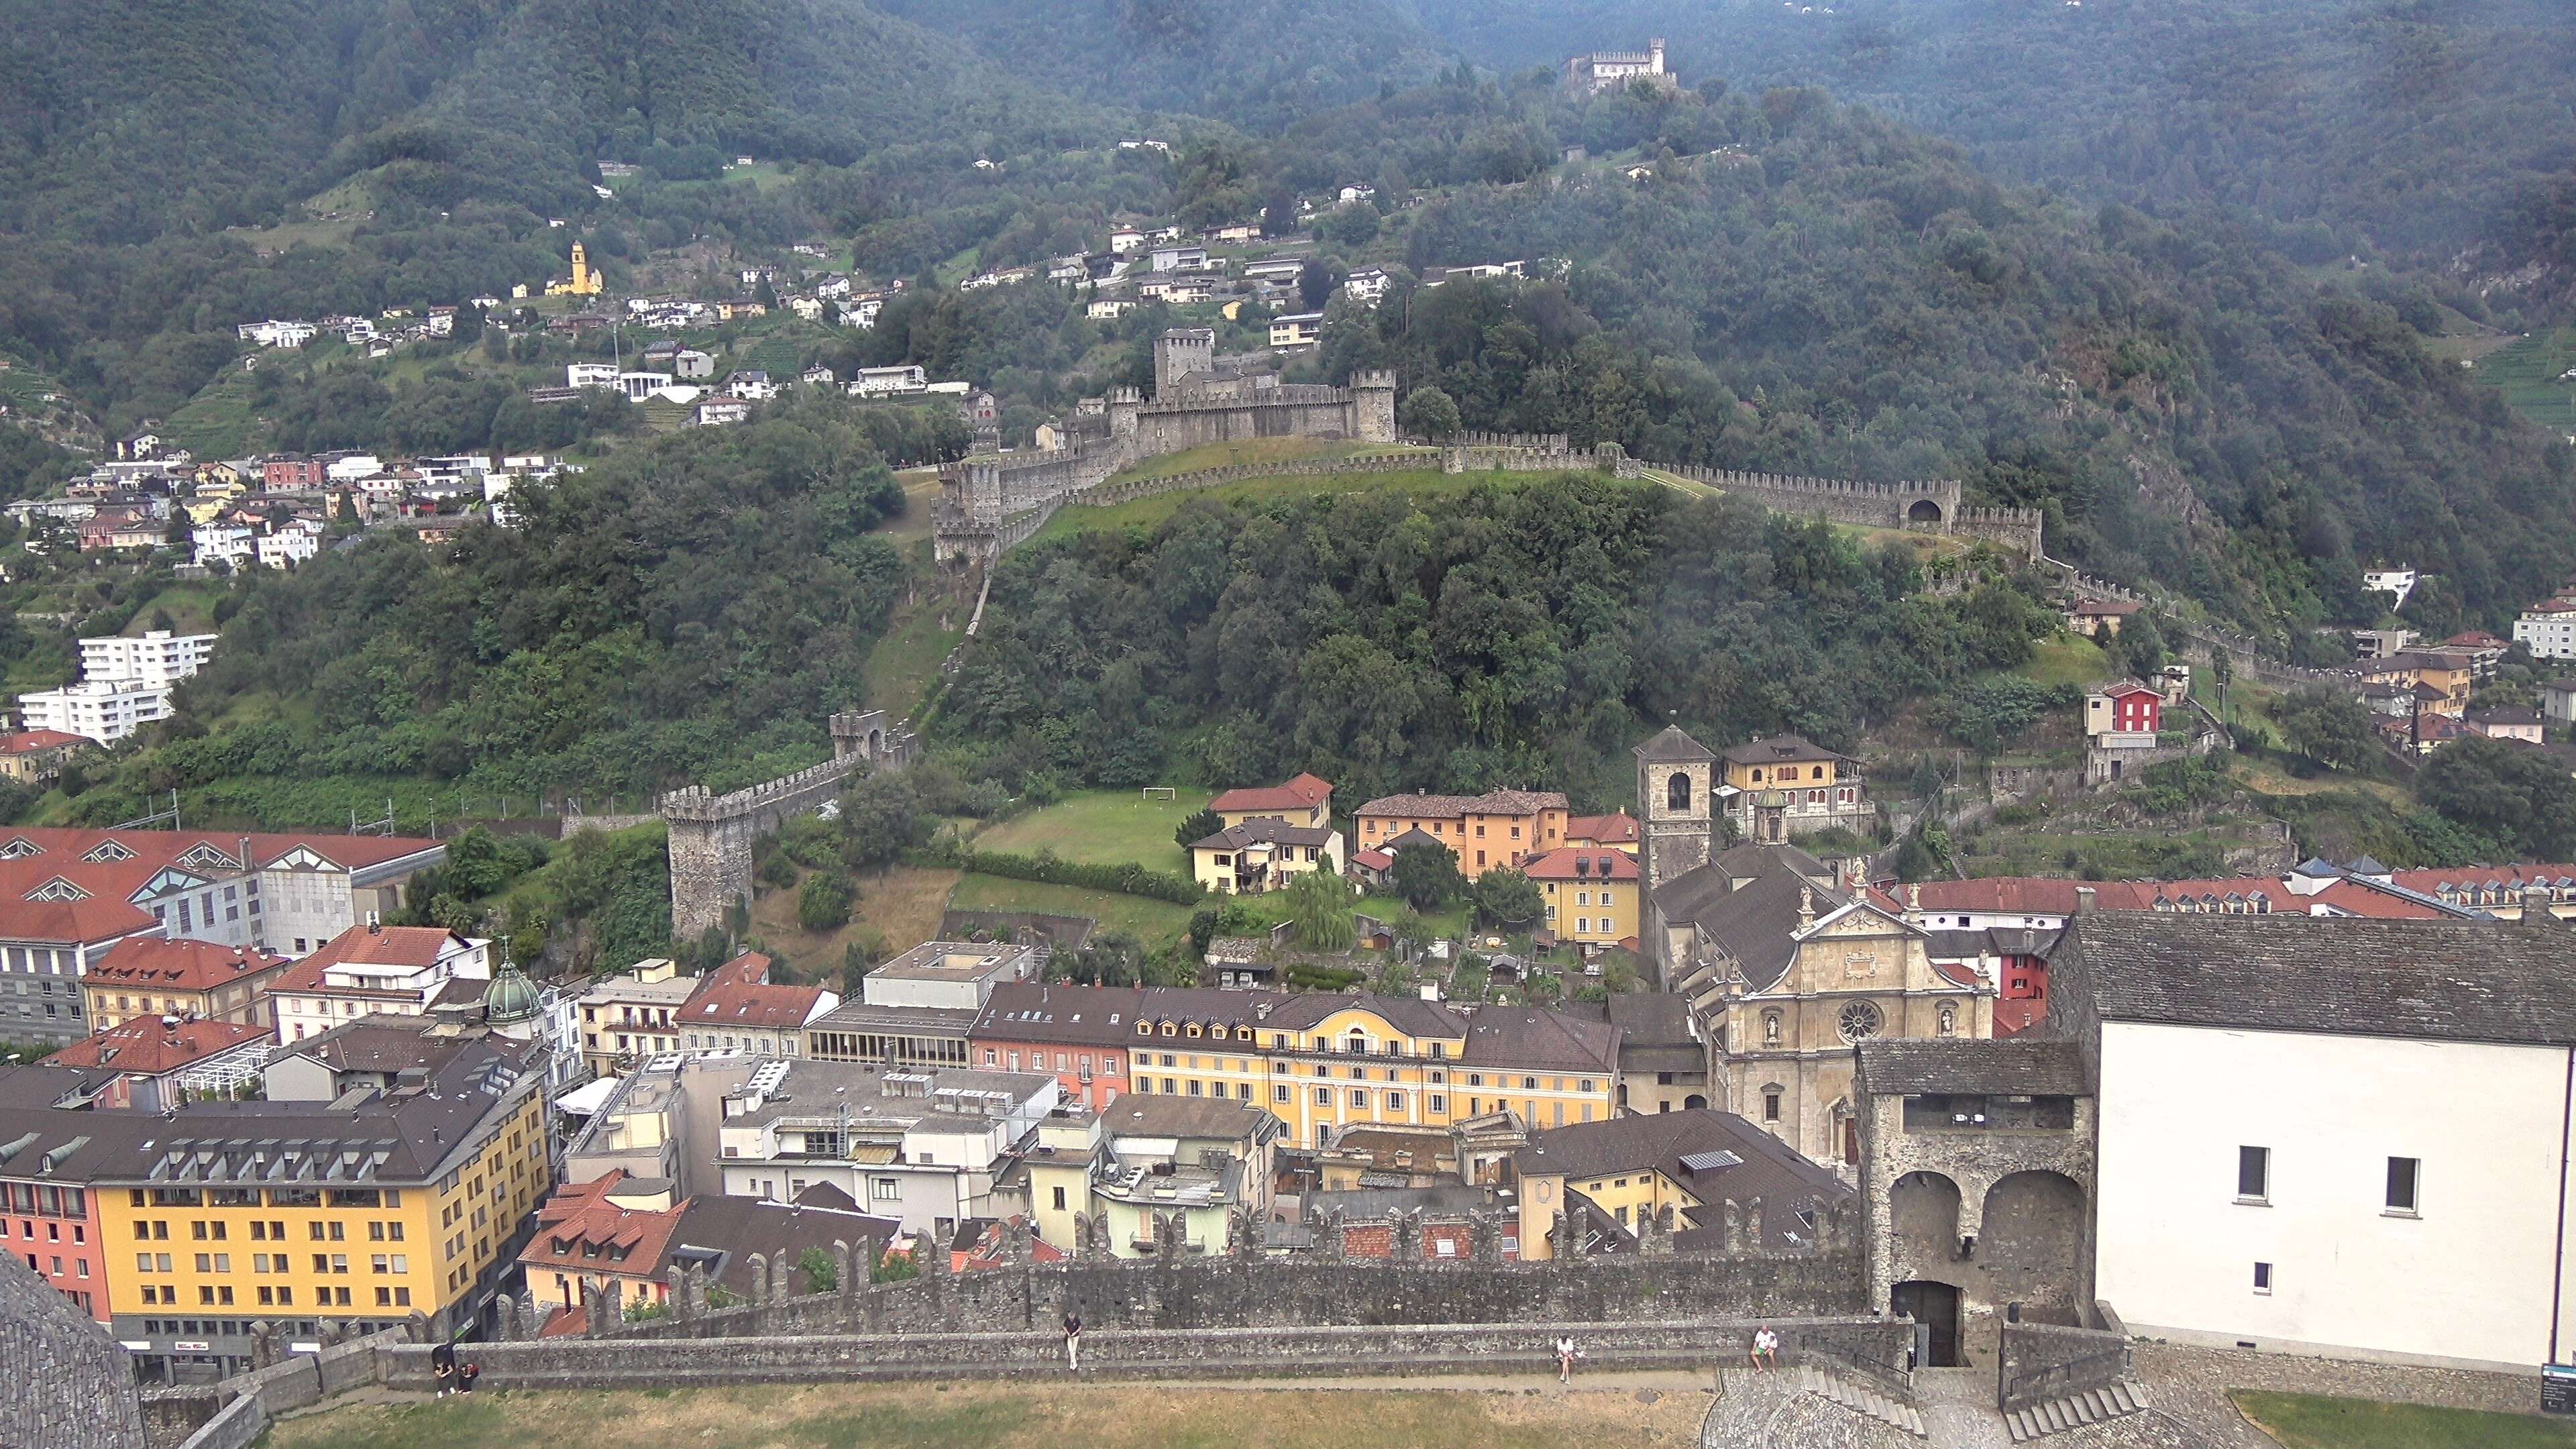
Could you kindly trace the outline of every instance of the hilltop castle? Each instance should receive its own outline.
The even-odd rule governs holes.
[[[1120,470],[1144,459],[1205,445],[1253,438],[1292,437],[1394,443],[1396,378],[1389,372],[1358,372],[1349,387],[1282,383],[1276,358],[1266,353],[1219,357],[1211,329],[1169,329],[1154,340],[1154,397],[1127,386],[1082,406],[1055,430],[1065,445],[1051,450],[973,457],[943,467],[935,533],[937,558],[992,557],[1011,541],[1002,535],[1005,520],[1060,504],[1097,486]]]
[[[1660,91],[1677,91],[1679,80],[1666,66],[1666,40],[1655,36],[1645,52],[1602,52],[1569,58],[1565,64],[1563,86],[1571,95],[1590,95],[1622,87],[1641,79]]]

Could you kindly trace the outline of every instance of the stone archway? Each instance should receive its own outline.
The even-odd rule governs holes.
[[[1683,1105],[1685,1110],[1701,1110],[1708,1107],[1708,1099],[1702,1094],[1691,1094],[1686,1096]]]
[[[2085,1266],[2088,1207],[2084,1188],[2071,1178],[2055,1171],[2034,1170],[2012,1173],[1996,1180],[1985,1195],[1975,1256],[1994,1303],[2021,1302],[2027,1319],[2066,1324],[2079,1323],[2086,1278]]]
[[[1888,1214],[1892,1254],[1891,1267],[1893,1278],[1950,1277],[1957,1262],[1962,1198],[1960,1188],[1952,1178],[1938,1171],[1916,1170],[1900,1176],[1890,1188]]]
[[[1933,499],[1923,498],[1912,503],[1905,512],[1908,526],[1940,527],[1945,521],[1940,504]]]

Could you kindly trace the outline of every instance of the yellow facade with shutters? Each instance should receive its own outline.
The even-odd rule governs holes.
[[[1618,1085],[1614,1066],[1580,1070],[1513,1070],[1510,1062],[1467,1063],[1465,1037],[1411,1036],[1366,1007],[1351,1007],[1293,1029],[1248,1021],[1224,1024],[1185,1020],[1141,1019],[1129,1048],[1131,1089],[1144,1092],[1230,1098],[1263,1106],[1286,1125],[1288,1145],[1316,1147],[1342,1126],[1385,1124],[1444,1125],[1503,1108],[1518,1112],[1535,1128],[1611,1117]]]
[[[1546,923],[1560,939],[1588,945],[1606,946],[1639,936],[1638,883],[1633,880],[1566,880],[1539,880],[1546,907]]]
[[[436,1180],[288,1181],[262,1183],[103,1182],[96,1194],[111,1311],[119,1318],[187,1314],[397,1322],[417,1312],[434,1321],[467,1297],[504,1252],[516,1253],[511,1239],[551,1184],[541,1091],[532,1090],[486,1117]],[[173,1136],[220,1133],[295,1135],[291,1125],[247,1117],[236,1123],[190,1123],[185,1114],[174,1120]],[[327,1156],[334,1144],[320,1140],[314,1148]]]

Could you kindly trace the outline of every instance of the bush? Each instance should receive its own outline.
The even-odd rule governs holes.
[[[818,872],[807,878],[799,892],[797,914],[800,926],[810,932],[822,932],[836,929],[849,921],[855,894],[848,878],[835,872]]]

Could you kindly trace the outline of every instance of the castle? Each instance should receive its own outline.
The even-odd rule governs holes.
[[[935,553],[940,560],[994,557],[1012,542],[1004,523],[1052,508],[1091,490],[1124,468],[1142,460],[1205,445],[1252,438],[1301,437],[1391,444],[1396,441],[1394,374],[1387,372],[1358,372],[1349,387],[1281,383],[1269,354],[1218,357],[1211,329],[1183,328],[1165,331],[1154,343],[1154,395],[1150,401],[1132,386],[1115,389],[1096,407],[1085,405],[1055,430],[1064,446],[1029,453],[972,457],[942,468],[942,496],[936,512]]]
[[[1666,40],[1655,36],[1645,52],[1602,52],[1568,58],[1562,82],[1568,93],[1579,96],[1597,94],[1642,80],[1660,91],[1669,92],[1678,89],[1678,78],[1666,68]]]

